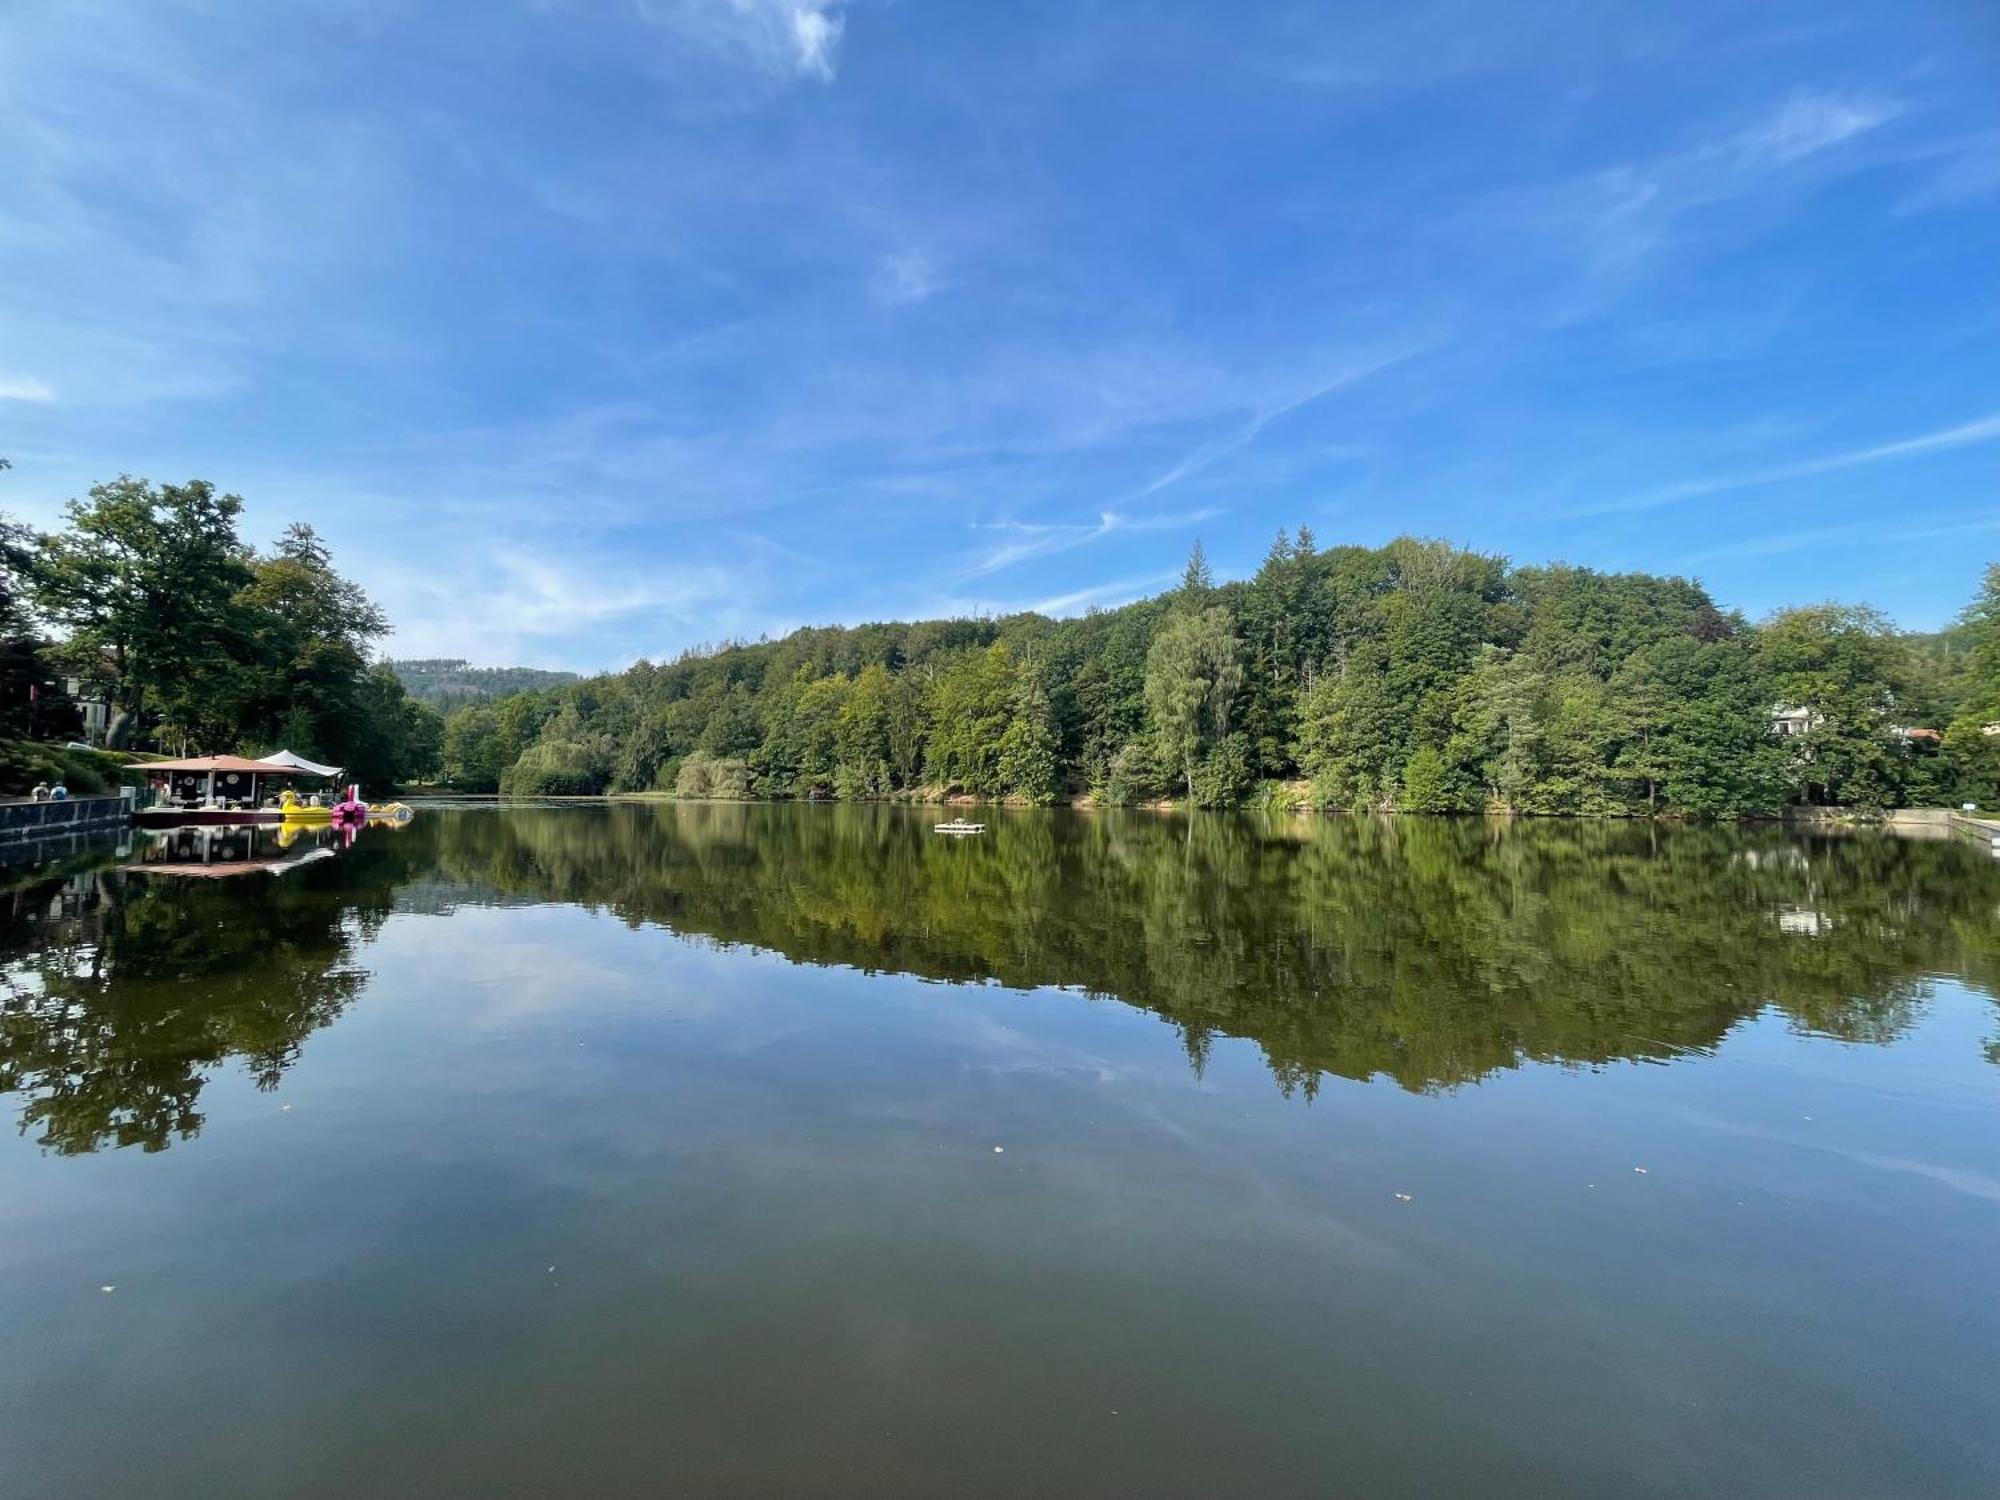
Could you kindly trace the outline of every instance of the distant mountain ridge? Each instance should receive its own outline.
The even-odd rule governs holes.
[[[465,659],[433,658],[392,660],[388,664],[410,695],[447,713],[458,707],[528,691],[540,691],[579,680],[578,673],[528,667],[473,667]]]

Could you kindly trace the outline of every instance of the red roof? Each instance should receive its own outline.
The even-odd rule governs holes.
[[[269,776],[291,776],[299,773],[288,768],[279,767],[260,761],[232,755],[219,755],[207,757],[135,763],[133,768],[149,774],[159,772],[188,772],[204,774],[211,771],[224,772],[246,772]]]

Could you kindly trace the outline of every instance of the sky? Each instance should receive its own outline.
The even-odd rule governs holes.
[[[10,0],[0,11],[0,456],[0,508],[42,526],[101,479],[205,477],[243,496],[253,541],[308,519],[397,623],[389,652],[596,670],[807,624],[1116,605],[1168,585],[1197,537],[1222,578],[1252,574],[1278,528],[1309,524],[1322,545],[1432,535],[1516,559],[1689,574],[1748,615],[1827,597],[1874,604],[1913,629],[1949,620],[2000,551],[2000,7],[1989,0],[1425,0],[1310,4],[901,0]]]

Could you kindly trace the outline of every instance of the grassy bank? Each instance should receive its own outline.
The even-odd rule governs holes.
[[[17,740],[0,740],[0,796],[27,796],[36,784],[62,782],[73,795],[92,795],[113,791],[128,778],[127,767],[140,758],[125,753],[73,749],[60,744]]]

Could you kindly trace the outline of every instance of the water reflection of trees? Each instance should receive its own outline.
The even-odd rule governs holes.
[[[156,1151],[196,1133],[204,1121],[198,1104],[208,1071],[227,1058],[241,1059],[261,1088],[275,1087],[309,1034],[336,1018],[365,983],[353,948],[390,910],[393,883],[356,886],[331,860],[278,877],[253,872],[228,880],[191,879],[107,869],[80,872],[11,892],[0,950],[0,1091],[22,1094],[20,1128],[53,1152],[72,1155],[114,1145]]]
[[[446,912],[459,903],[560,902],[604,909],[702,941],[775,950],[797,961],[1020,986],[1063,985],[1154,1011],[1178,1027],[1197,1066],[1216,1035],[1253,1039],[1282,1087],[1310,1092],[1323,1074],[1390,1078],[1411,1089],[1451,1088],[1532,1059],[1584,1065],[1712,1047],[1741,1018],[1775,1005],[1800,1026],[1854,1040],[1887,1040],[1908,1024],[1940,972],[2000,993],[2000,865],[1965,847],[1874,838],[1801,838],[1778,830],[1229,817],[999,815],[981,840],[938,839],[923,810],[754,804],[561,808],[429,817],[287,874],[200,880],[110,871],[71,873],[0,897],[0,1091],[21,1094],[21,1129],[57,1153],[128,1144],[156,1151],[199,1130],[205,1076],[239,1058],[261,1086],[274,1087],[312,1033],[338,1017],[366,983],[357,951],[389,912]]]
[[[1283,1087],[1311,1089],[1320,1074],[1391,1078],[1411,1089],[1450,1087],[1529,1060],[1588,1064],[1712,1047],[1736,1022],[1770,1004],[1802,1027],[1852,1040],[1888,1040],[1909,1023],[1935,973],[1961,974],[1991,992],[2000,976],[2000,866],[1963,846],[1879,837],[1805,837],[1775,829],[1414,820],[1001,816],[984,840],[937,839],[921,809],[658,804],[439,820],[426,833],[451,877],[513,898],[586,904],[722,942],[752,944],[807,962],[1021,986],[1066,985],[1156,1011],[1180,1027],[1197,1064],[1215,1033],[1256,1040]]]

